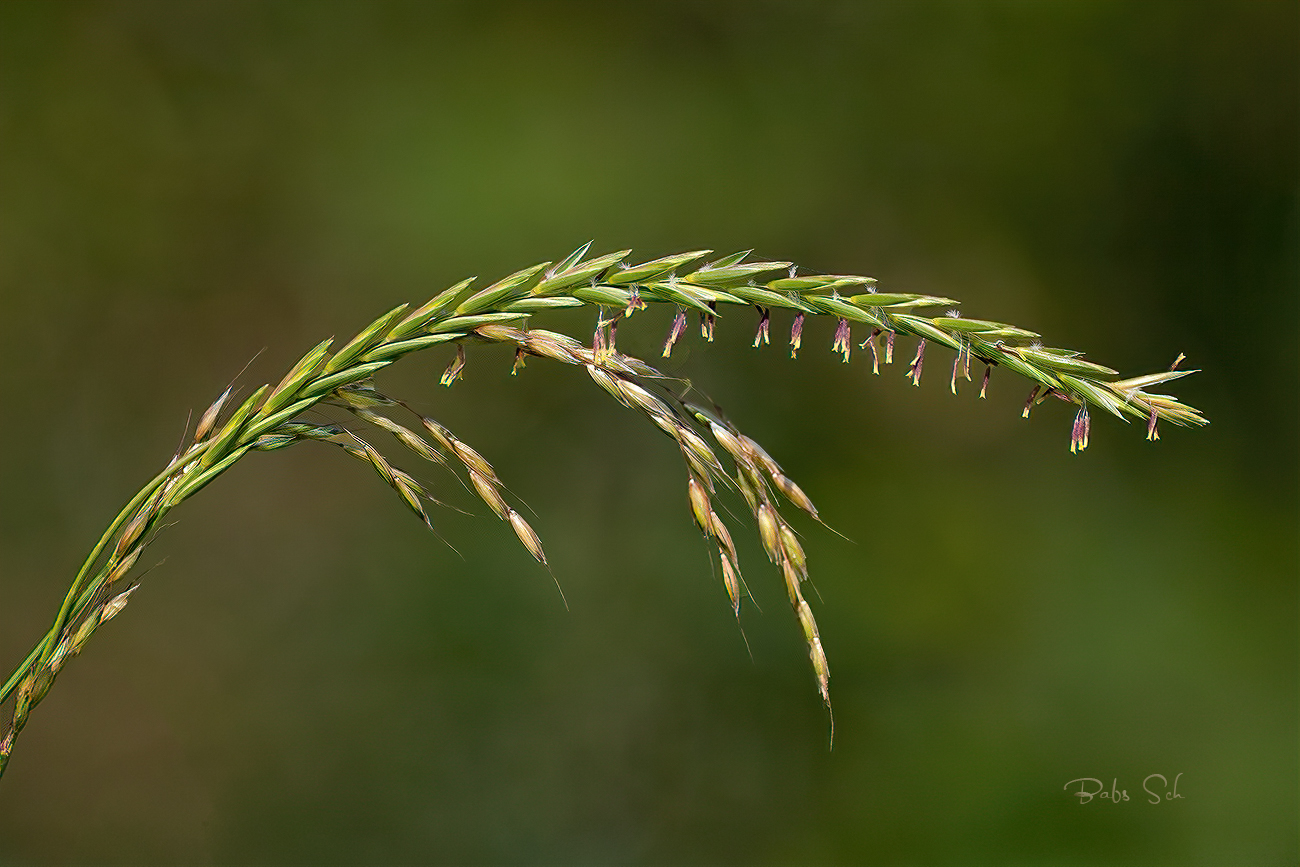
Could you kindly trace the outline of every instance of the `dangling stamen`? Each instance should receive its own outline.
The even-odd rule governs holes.
[[[1085,403],[1077,413],[1073,425],[1070,449],[1071,453],[1076,453],[1086,449],[1089,441],[1090,425],[1090,417]]]
[[[761,316],[753,346],[756,348],[762,343],[766,343],[770,345],[770,311],[768,308],[758,307]]]
[[[983,377],[979,396],[981,400],[986,398],[986,391],[989,383],[991,372],[991,365],[987,365]]]
[[[792,326],[790,339],[791,353],[792,359],[797,357],[797,352],[801,347],[801,342],[802,332],[805,320],[805,314],[801,312],[795,316]]]
[[[842,352],[844,363],[848,363],[850,358],[851,342],[851,337],[850,326],[848,320],[841,318],[838,323],[834,338],[832,352]]]
[[[708,342],[713,342],[714,338],[714,328],[716,320],[716,312],[711,312],[707,313],[701,312],[700,316],[701,334]],[[708,303],[711,311],[716,311],[716,303],[712,301]]]
[[[466,363],[466,359],[465,350],[463,345],[457,345],[457,357],[451,362],[440,378],[440,383],[444,386],[449,387],[457,381],[461,376]]]
[[[684,309],[679,308],[674,319],[664,346],[662,357],[666,358],[670,357],[673,345],[682,335],[686,328],[686,314]]]
[[[912,382],[914,386],[919,386],[923,368],[924,358],[927,340],[922,338],[918,345],[916,354],[912,362],[906,375]]]
[[[628,303],[624,313],[624,317],[630,317],[634,312],[646,309],[647,305],[641,298],[638,285],[633,285],[630,290]]]
[[[876,337],[882,333],[880,328],[873,328],[868,338],[859,345],[860,349],[870,348],[873,362],[873,375],[879,375],[879,358]]]
[[[1036,398],[1040,390],[1041,386],[1035,385],[1031,391],[1027,399],[1022,412],[1022,418],[1029,418],[1033,406]]]
[[[516,347],[514,360],[511,372],[512,376],[517,375],[518,371],[526,366],[526,354],[522,348],[523,347]]]
[[[892,331],[887,332],[886,341],[885,364],[893,364],[893,355],[896,332]]]
[[[1156,410],[1152,408],[1147,425],[1147,439],[1150,441],[1158,441],[1160,438],[1157,427],[1158,418],[1158,414]]]

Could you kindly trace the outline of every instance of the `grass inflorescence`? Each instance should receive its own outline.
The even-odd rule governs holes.
[[[440,380],[447,387],[457,382],[466,364],[465,345],[487,341],[515,347],[515,372],[531,357],[584,367],[593,381],[623,405],[645,416],[676,443],[685,462],[688,513],[716,550],[723,586],[738,618],[745,586],[732,534],[712,504],[722,488],[740,493],[753,519],[764,551],[780,573],[807,645],[819,695],[830,708],[829,667],[816,622],[802,589],[808,577],[807,557],[781,510],[789,504],[821,521],[813,502],[762,447],[727,420],[718,408],[692,402],[651,365],[616,349],[618,324],[654,302],[677,308],[661,354],[666,358],[688,331],[688,315],[698,316],[702,338],[712,341],[720,307],[755,307],[759,318],[753,346],[772,343],[772,310],[793,312],[789,348],[797,356],[807,316],[837,320],[832,349],[850,361],[855,325],[870,332],[857,348],[870,351],[874,373],[893,361],[897,336],[918,338],[905,376],[919,386],[931,343],[955,352],[948,384],[956,394],[959,379],[972,381],[972,366],[983,365],[979,396],[984,397],[995,366],[1018,373],[1033,383],[1023,414],[1051,396],[1078,406],[1069,442],[1072,453],[1088,447],[1092,407],[1144,422],[1148,439],[1158,439],[1158,421],[1194,426],[1206,423],[1199,411],[1150,389],[1194,372],[1176,369],[1127,379],[1071,350],[1043,346],[1038,334],[1008,324],[960,316],[950,298],[877,291],[874,278],[844,275],[800,275],[789,262],[747,261],[748,251],[700,264],[712,251],[699,250],[628,265],[629,250],[587,259],[588,244],[557,263],[542,262],[472,293],[473,278],[457,283],[414,310],[405,304],[388,311],[332,353],[333,340],[322,341],[299,360],[276,386],[262,385],[235,405],[233,386],[216,399],[166,466],[128,502],[91,550],[68,590],[53,623],[0,689],[0,704],[13,697],[11,719],[0,738],[0,776],[33,707],[44,698],[64,664],[81,651],[95,630],[122,610],[137,587],[130,576],[169,512],[252,451],[275,451],[307,440],[330,444],[371,467],[415,515],[433,531],[426,503],[437,503],[425,484],[390,462],[367,438],[380,431],[393,437],[413,455],[456,471],[540,564],[548,565],[540,538],[514,506],[490,462],[441,424],[377,390],[373,375],[408,354],[443,344],[455,344],[458,352]],[[533,316],[554,309],[588,306],[601,311],[590,345],[565,334],[528,327]],[[322,405],[337,406],[359,422],[355,427],[307,420],[303,414]],[[945,308],[943,315],[924,316],[925,308]]]

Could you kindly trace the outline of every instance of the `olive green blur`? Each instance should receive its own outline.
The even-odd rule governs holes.
[[[834,749],[798,622],[737,494],[711,503],[731,529],[748,589],[738,628],[716,559],[693,522],[680,450],[640,414],[617,405],[580,370],[534,358],[514,377],[508,348],[470,345],[460,382],[438,385],[455,347],[433,346],[380,372],[379,382],[484,455],[545,547],[553,579],[470,489],[377,438],[386,455],[449,505],[428,509],[444,545],[367,466],[317,442],[248,457],[182,507],[136,568],[143,584],[34,711],[0,787],[0,864],[556,863],[561,864],[1295,864],[1298,844],[1298,381],[1300,5],[1194,2],[1130,3],[32,3],[0,7],[0,678],[43,636],[78,565],[120,507],[169,460],[186,427],[238,376],[234,405],[331,334],[339,347],[383,312],[478,274],[477,288],[594,239],[593,256],[632,247],[631,262],[707,247],[879,278],[879,290],[960,298],[964,315],[1027,327],[1129,377],[1164,370],[1181,351],[1200,373],[1165,388],[1207,414],[1208,428],[1146,430],[1094,411],[1088,451],[1069,453],[1072,408],[1053,400],[1020,417],[1031,384],[1006,369],[948,392],[952,352],[931,345],[919,389],[904,378],[916,341],[903,338],[877,379],[857,326],[850,365],[831,349],[835,322],[808,320],[797,361],[789,358],[790,315],[773,313],[770,345],[754,350],[755,312],[725,308],[707,345],[694,318],[664,366],[763,445],[846,540],[791,509],[815,588],[806,588],[830,662]],[[618,348],[656,363],[674,311],[652,308],[618,328]],[[592,311],[553,310],[533,323],[590,340]]]

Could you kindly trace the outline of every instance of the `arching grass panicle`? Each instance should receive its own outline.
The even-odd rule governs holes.
[[[829,665],[813,612],[801,590],[810,568],[802,543],[781,512],[781,499],[821,522],[814,503],[757,442],[745,435],[716,408],[699,407],[650,365],[616,349],[619,323],[651,304],[671,305],[675,312],[661,355],[688,337],[687,315],[698,315],[702,340],[713,341],[725,308],[753,308],[758,318],[753,346],[770,345],[773,311],[791,315],[790,357],[801,349],[806,317],[827,317],[837,322],[830,349],[850,363],[854,325],[870,330],[859,348],[870,351],[873,374],[892,362],[898,336],[918,339],[905,376],[919,387],[929,346],[954,351],[949,387],[956,394],[958,376],[970,381],[972,359],[984,365],[979,397],[985,397],[994,367],[1016,373],[1033,383],[1023,414],[1050,396],[1077,405],[1068,448],[1077,454],[1090,444],[1091,408],[1144,423],[1148,440],[1157,440],[1159,421],[1185,427],[1206,424],[1200,412],[1170,395],[1147,391],[1196,371],[1178,370],[1181,354],[1168,371],[1127,379],[1071,350],[1045,346],[1037,333],[995,321],[964,317],[955,308],[932,318],[920,310],[956,307],[951,298],[878,290],[874,277],[802,274],[788,261],[748,261],[749,250],[703,262],[712,251],[698,250],[630,264],[628,249],[588,258],[589,243],[555,263],[539,262],[470,295],[474,277],[447,288],[413,311],[404,303],[378,317],[335,351],[326,339],[306,353],[273,388],[263,384],[228,411],[236,390],[228,387],[201,415],[191,440],[122,509],[90,551],[49,628],[0,689],[0,703],[12,703],[0,745],[1,775],[19,734],[67,661],[81,651],[95,629],[121,612],[138,585],[128,578],[169,512],[253,451],[270,452],[308,441],[330,444],[371,467],[415,516],[433,531],[431,485],[395,465],[370,441],[375,431],[385,432],[419,460],[447,468],[506,524],[531,556],[547,566],[540,538],[507,499],[505,488],[487,459],[440,424],[377,390],[373,376],[407,354],[451,342],[457,350],[440,383],[450,387],[464,377],[468,347],[487,341],[515,347],[514,373],[531,357],[583,367],[589,378],[618,402],[643,416],[673,441],[685,464],[688,514],[717,553],[723,587],[735,615],[740,617],[744,582],[733,537],[713,503],[733,491],[743,501],[767,556],[776,567],[805,640],[819,696],[830,707]],[[588,306],[600,310],[590,346],[568,335],[531,327],[532,318],[553,309]],[[347,421],[306,420],[303,413],[332,407]]]

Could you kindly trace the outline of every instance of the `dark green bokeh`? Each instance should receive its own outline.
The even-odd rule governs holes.
[[[244,383],[271,379],[324,334],[347,335],[399,300],[418,301],[471,272],[492,278],[586,242],[651,257],[694,247],[749,249],[819,270],[874,273],[885,287],[960,297],[968,314],[1015,322],[1133,375],[1161,369],[1181,350],[1204,372],[1176,385],[1214,424],[1146,444],[1140,427],[1098,417],[1086,456],[1068,454],[1069,410],[1051,404],[1020,420],[1026,383],[995,373],[989,402],[948,395],[942,353],[920,389],[829,354],[829,324],[810,325],[801,359],[749,348],[753,316],[729,311],[712,347],[692,335],[671,361],[782,461],[852,544],[801,521],[820,597],[813,597],[831,659],[836,735],[832,752],[798,629],[750,531],[740,554],[757,601],[742,619],[752,662],[688,516],[680,460],[663,437],[573,372],[538,362],[511,379],[507,354],[480,349],[456,389],[435,385],[446,355],[407,360],[383,379],[479,448],[530,506],[572,610],[499,522],[442,511],[434,517],[464,560],[426,533],[364,467],[312,446],[252,457],[186,507],[151,551],[155,568],[122,617],[103,628],[34,715],[0,790],[0,863],[1295,863],[1297,856],[1297,4],[737,3],[688,4],[8,4],[0,9],[0,353],[0,663],[15,664],[43,631],[80,559],[120,504],[170,455],[187,412],[200,410],[260,348]],[[1076,777],[1117,778],[1131,802],[1078,804],[1062,787]],[[657,310],[620,330],[620,347],[653,356],[669,320]],[[1182,774],[1179,801],[1146,804],[1143,777]],[[549,320],[580,335],[593,326],[587,314]],[[449,501],[483,513],[443,478]]]

